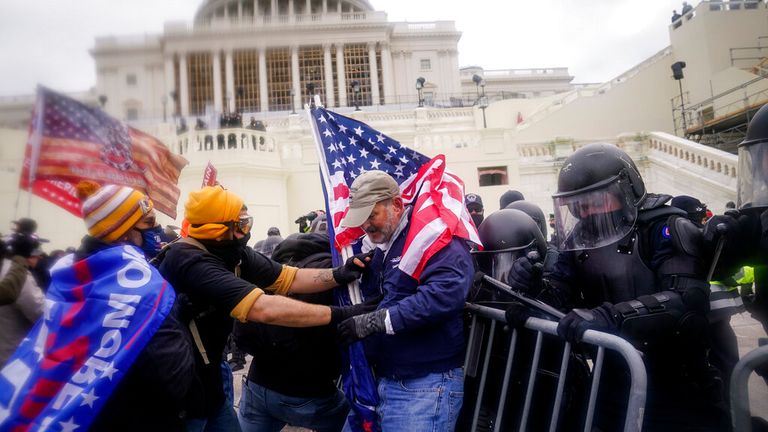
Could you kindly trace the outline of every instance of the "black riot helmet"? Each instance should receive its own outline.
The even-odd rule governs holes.
[[[484,246],[484,251],[475,251],[480,269],[487,274],[506,283],[513,263],[517,259],[527,255],[531,252],[536,252],[540,260],[544,259],[546,252],[546,241],[535,221],[524,212],[514,209],[502,209],[487,216],[479,228],[479,236]]]
[[[738,182],[737,205],[738,209],[761,208],[768,207],[768,105],[763,105],[757,112],[749,123],[745,140],[738,146]]]
[[[553,195],[557,234],[560,244],[557,245],[559,250],[580,250],[598,248],[612,243],[622,238],[631,231],[637,218],[637,209],[646,197],[646,191],[643,181],[635,164],[625,152],[612,144],[604,143],[593,143],[580,148],[565,160],[558,177],[558,191]]]
[[[505,208],[508,209],[516,209],[522,211],[532,218],[537,224],[545,240],[547,236],[547,224],[548,222],[541,208],[532,202],[524,200],[520,200],[508,204]]]

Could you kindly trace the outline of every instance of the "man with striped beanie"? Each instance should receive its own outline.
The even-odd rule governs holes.
[[[129,242],[141,247],[141,232],[134,229],[135,225],[147,214],[153,209],[153,202],[141,192],[126,186],[108,185],[101,187],[96,183],[88,181],[82,181],[77,185],[78,195],[82,201],[82,215],[90,237],[101,243],[108,243]]]

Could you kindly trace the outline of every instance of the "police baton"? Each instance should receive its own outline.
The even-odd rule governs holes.
[[[716,224],[716,231],[719,235],[719,237],[707,277],[707,282],[711,281],[715,270],[726,239],[726,234],[728,230],[727,224],[722,223]]]
[[[512,289],[510,286],[502,282],[487,275],[483,275],[483,280],[500,290],[514,297],[521,302],[527,305],[544,312],[558,319],[564,318],[565,314],[553,307],[541,301],[529,297]]]

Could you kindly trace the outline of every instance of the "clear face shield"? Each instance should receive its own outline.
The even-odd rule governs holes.
[[[768,207],[768,148],[768,144],[761,143],[750,145],[743,145],[738,148],[738,185],[737,208],[742,209]]]
[[[527,252],[531,250],[532,242],[525,246],[493,251],[473,251],[478,264],[479,269],[486,274],[508,285],[508,279],[513,267],[513,263],[519,258],[525,256]]]
[[[555,223],[559,241],[558,249],[562,251],[594,249],[614,243],[630,233],[637,218],[637,207],[632,201],[631,186],[628,181],[617,178],[617,180],[593,189],[588,189],[565,196],[554,197]]]

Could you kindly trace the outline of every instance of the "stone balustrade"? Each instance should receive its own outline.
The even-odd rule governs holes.
[[[205,165],[210,160],[240,163],[254,163],[279,166],[280,162],[279,148],[276,139],[269,132],[242,128],[229,128],[216,130],[192,130],[177,135],[175,145],[173,150],[187,159],[191,165]]]
[[[700,171],[705,171],[713,177],[720,176],[730,179],[736,179],[738,162],[737,156],[666,133],[660,132],[654,132],[648,135],[648,152],[662,153],[668,158],[672,158]]]

